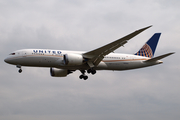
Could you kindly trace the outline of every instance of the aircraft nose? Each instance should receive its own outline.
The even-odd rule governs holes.
[[[11,57],[8,57],[4,59],[4,63],[5,61],[6,63],[15,65],[18,64],[16,60]]]
[[[9,63],[10,63],[10,59],[9,58],[5,58],[4,61],[4,62]]]
[[[3,60],[5,61],[4,62],[8,63],[8,58],[7,58]]]

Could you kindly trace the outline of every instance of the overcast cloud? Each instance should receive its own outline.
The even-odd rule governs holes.
[[[180,119],[180,65],[179,63],[180,59],[179,55],[180,49],[180,1],[178,0],[123,0],[55,0],[0,0],[0,58],[1,62],[0,73],[0,119],[3,120],[47,120],[51,119],[56,120],[62,119],[69,120],[90,120],[94,119],[103,120],[150,120],[154,119],[161,120]],[[78,71],[64,78],[54,78],[50,76],[49,68],[44,68],[22,67],[23,71],[20,75],[16,67],[5,63],[4,60],[10,52],[20,49],[33,48],[40,48],[89,51],[111,42],[130,33],[138,29],[151,25],[154,26],[145,31],[128,42],[125,46],[115,51],[121,53],[134,53],[139,50],[144,43],[156,32],[162,33],[155,55],[156,56],[171,52],[177,53],[162,60],[165,62],[160,65],[141,69],[126,71],[98,71],[95,76],[89,75],[89,79],[85,81],[79,79],[80,72]]]

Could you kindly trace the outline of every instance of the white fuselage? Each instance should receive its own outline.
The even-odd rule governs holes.
[[[4,61],[10,64],[23,66],[42,67],[52,67],[64,69],[75,70],[84,70],[89,68],[90,67],[86,64],[79,65],[73,66],[66,66],[63,61],[63,55],[71,53],[80,55],[86,52],[78,51],[71,51],[59,50],[39,49],[24,49],[16,51],[15,51],[8,56]],[[137,55],[125,54],[111,53],[107,55],[104,58],[94,69],[99,70],[125,70],[138,68],[150,66],[161,63],[163,62],[158,60],[158,61],[150,63],[148,62],[149,63],[143,62],[151,58],[146,57],[138,56]]]

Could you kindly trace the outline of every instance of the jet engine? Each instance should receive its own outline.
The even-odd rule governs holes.
[[[68,71],[70,70],[65,69],[51,68],[50,69],[50,73],[52,77],[65,77],[72,72]]]
[[[63,60],[64,64],[69,66],[82,65],[83,63],[83,56],[78,54],[66,54],[63,56]]]

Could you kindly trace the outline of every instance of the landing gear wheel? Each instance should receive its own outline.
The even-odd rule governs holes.
[[[22,71],[22,69],[18,69],[20,70],[17,72],[21,73]]]
[[[91,69],[88,69],[87,72],[88,74],[91,73]]]
[[[84,78],[84,75],[80,75],[79,77],[80,79]]]
[[[88,76],[84,75],[80,75],[79,78],[82,79],[87,80],[88,78]]]
[[[96,74],[96,70],[92,70],[91,74],[92,72],[92,75]]]
[[[91,73],[92,75],[96,74],[96,69],[95,71],[92,67],[91,69],[89,69],[88,68],[87,73]]]
[[[80,70],[81,74],[82,73],[79,77],[81,79],[87,80],[88,78],[87,74],[86,76],[85,73],[87,71],[83,70]]]
[[[87,80],[88,78],[88,76],[84,76],[84,80]]]

